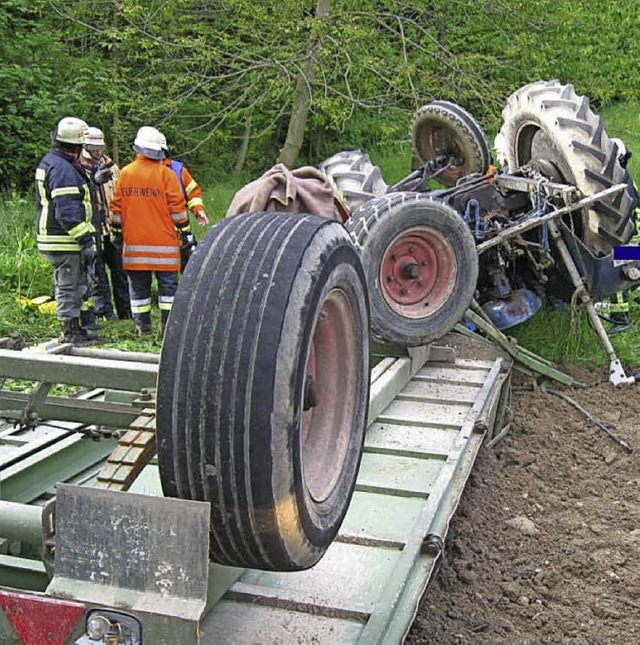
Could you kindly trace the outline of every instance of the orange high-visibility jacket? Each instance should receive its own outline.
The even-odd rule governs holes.
[[[203,195],[201,187],[195,180],[185,165],[180,161],[167,158],[163,160],[164,165],[170,167],[177,176],[180,182],[183,193],[187,201],[187,207],[191,212],[196,217],[205,211],[203,200]]]
[[[114,197],[110,203],[113,223],[121,226],[124,244],[123,251],[123,267],[127,270],[180,271],[180,243],[176,227],[181,228],[189,225],[184,196],[176,175],[166,166],[160,162],[138,155],[133,162],[124,167],[121,171]]]

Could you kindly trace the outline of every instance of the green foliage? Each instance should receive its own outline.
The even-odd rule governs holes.
[[[540,78],[558,77],[602,105],[639,99],[638,41],[633,36],[640,21],[635,2],[592,0],[577,4],[569,0],[502,0],[497,3],[474,3],[439,0],[333,0],[328,17],[315,17],[316,1],[268,0],[259,3],[236,0],[208,4],[193,0],[161,4],[151,0],[123,0],[101,4],[86,0],[0,0],[0,112],[3,116],[0,145],[7,153],[0,169],[0,192],[16,187],[22,192],[31,184],[34,165],[48,147],[50,131],[59,117],[74,114],[105,130],[112,150],[126,163],[136,129],[144,124],[157,125],[167,134],[173,152],[185,160],[198,175],[209,178],[230,172],[234,168],[246,129],[251,134],[245,167],[255,176],[273,164],[283,143],[299,73],[312,53],[315,75],[308,77],[311,100],[306,139],[300,162],[316,163],[339,150],[391,145],[406,141],[408,116],[420,105],[437,97],[454,101],[468,108],[489,131],[498,129],[504,99],[519,86]]]
[[[411,170],[411,147],[408,140],[396,145],[388,144],[375,148],[370,152],[370,156],[373,163],[380,166],[384,178],[387,183],[391,185],[404,178]]]
[[[35,221],[35,203],[14,193],[10,198],[0,202],[0,265],[0,292],[30,297],[49,294],[52,290],[51,270],[50,266],[36,248],[34,231]]]

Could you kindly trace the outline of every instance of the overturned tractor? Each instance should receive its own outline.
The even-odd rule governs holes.
[[[577,96],[572,85],[540,81],[515,91],[503,111],[504,122],[494,144],[501,171],[490,165],[489,147],[480,126],[464,108],[446,101],[436,101],[420,108],[413,117],[410,128],[413,149],[420,166],[396,185],[387,185],[378,169],[362,151],[340,152],[321,164],[350,216],[345,223],[366,260],[371,256],[380,257],[377,268],[368,267],[369,280],[379,280],[385,307],[372,312],[375,328],[383,340],[394,340],[376,326],[376,320],[388,316],[388,309],[402,311],[413,321],[437,316],[439,298],[430,298],[425,285],[425,272],[433,277],[433,268],[424,262],[428,248],[438,259],[435,282],[440,285],[462,268],[453,261],[455,253],[436,244],[437,230],[447,226],[453,230],[464,224],[479,255],[478,301],[499,328],[505,329],[526,320],[537,311],[543,299],[570,300],[577,287],[557,246],[552,241],[555,222],[592,299],[598,299],[633,285],[638,276],[634,266],[613,267],[612,248],[628,243],[635,232],[635,212],[637,197],[632,181],[621,160],[618,144],[605,133],[602,119],[591,110],[588,98]],[[420,208],[426,216],[414,215],[414,222],[382,224]],[[389,228],[381,245],[373,231],[383,225]],[[460,258],[466,245],[461,238],[453,245]],[[545,219],[545,215],[561,210],[562,217]],[[399,208],[398,201],[416,204]]]

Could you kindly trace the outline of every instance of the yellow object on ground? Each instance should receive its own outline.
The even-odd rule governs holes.
[[[20,305],[24,308],[32,308],[36,309],[41,313],[51,315],[55,315],[56,309],[56,302],[51,296],[41,296],[31,299],[21,295],[19,298]]]

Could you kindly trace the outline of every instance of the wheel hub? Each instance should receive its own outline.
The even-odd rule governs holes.
[[[408,231],[395,239],[387,248],[380,267],[380,278],[384,299],[393,310],[405,316],[413,318],[423,318],[431,315],[445,303],[452,291],[457,272],[455,253],[449,242],[434,230],[424,228]]]
[[[433,247],[425,240],[419,236],[409,235],[399,240],[391,246],[384,259],[382,270],[386,291],[395,302],[405,305],[413,305],[425,299],[433,290],[437,277],[437,268],[438,262]]]
[[[404,278],[409,279],[416,279],[420,273],[420,269],[417,263],[412,261],[408,261],[402,266],[401,272]]]

